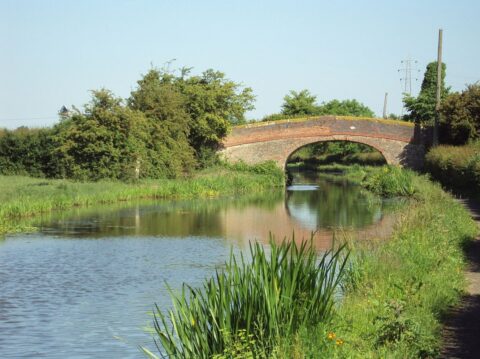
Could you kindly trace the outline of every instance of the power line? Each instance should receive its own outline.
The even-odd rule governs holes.
[[[33,117],[15,118],[0,118],[0,121],[26,121],[39,120],[43,120],[58,119],[58,115],[54,115],[56,116],[40,117]]]
[[[402,68],[398,69],[398,72],[402,74],[403,77],[400,78],[400,81],[402,81],[404,85],[403,84],[404,93],[411,95],[412,91],[412,71],[414,72],[414,76],[420,71],[420,70],[415,67],[415,65],[419,62],[410,58],[409,58],[406,59],[401,61],[401,63],[403,66]],[[418,77],[414,77],[414,81],[418,81]]]
[[[401,61],[402,67],[397,71],[404,76],[400,78],[400,81],[403,82],[403,93],[411,96],[412,90],[412,70],[414,73],[414,80],[418,82],[418,78],[415,75],[421,71],[414,66],[419,62],[416,60],[414,60],[409,57]],[[405,105],[403,103],[401,115],[403,115],[405,109]]]

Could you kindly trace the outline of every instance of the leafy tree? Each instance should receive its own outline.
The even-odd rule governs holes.
[[[79,179],[97,180],[106,178],[121,179],[129,179],[143,177],[157,178],[162,177],[178,177],[193,168],[193,152],[189,146],[184,133],[179,129],[181,122],[178,100],[174,93],[162,94],[162,105],[157,108],[149,108],[145,105],[144,112],[124,106],[123,101],[113,95],[107,90],[93,91],[92,101],[85,106],[85,113],[77,113],[61,121],[54,129],[56,147],[54,152],[60,163],[57,176]]]
[[[189,143],[191,119],[186,108],[186,100],[179,88],[175,83],[175,77],[170,74],[161,72],[155,69],[152,69],[138,81],[138,88],[132,92],[128,101],[131,108],[140,111],[145,114],[148,119],[151,126],[151,141],[149,144],[149,149],[163,153],[159,166],[168,169],[167,174],[168,177],[175,177],[182,173],[186,173],[190,171],[195,167],[196,163],[194,156],[194,152]],[[167,158],[172,155],[174,158]]]
[[[299,92],[292,91],[284,97],[284,102],[282,106],[282,115],[271,115],[264,118],[263,121],[271,121],[284,118],[285,116],[318,115],[358,116],[361,117],[374,117],[373,111],[366,106],[354,99],[350,100],[339,100],[335,99],[328,102],[325,102],[320,105],[316,105],[316,96],[313,95],[306,89]]]
[[[403,100],[406,108],[409,112],[404,118],[407,120],[416,122],[422,124],[431,124],[435,116],[436,97],[437,75],[437,62],[432,62],[427,65],[419,95],[415,98],[409,95],[405,94]],[[441,100],[443,101],[449,93],[449,88],[445,87],[446,64],[442,63],[441,95]]]
[[[440,112],[441,114],[440,120],[441,130],[441,141],[445,143],[458,144],[463,144],[473,139],[480,137],[480,83],[468,85],[464,92],[451,94],[443,101]]]
[[[312,95],[307,88],[298,92],[292,90],[291,92],[284,97],[284,102],[282,106],[282,115],[316,115],[318,112],[318,108],[316,104],[316,96]]]
[[[252,89],[247,87],[242,89],[240,85],[230,80],[226,79],[224,73],[210,69],[202,73],[202,76],[196,76],[186,77],[189,73],[190,69],[182,69],[182,76],[174,78],[174,83],[185,97],[186,110],[190,117],[190,133],[189,137],[190,143],[198,153],[207,148],[215,148],[224,136],[226,135],[230,125],[235,125],[245,123],[245,112],[254,108],[253,104],[254,98]]]
[[[200,159],[206,154],[212,154],[221,140],[227,133],[230,125],[244,123],[246,111],[253,109],[253,103],[254,97],[250,88],[243,88],[238,84],[225,78],[224,74],[218,71],[210,70],[203,72],[201,76],[189,76],[190,68],[182,68],[180,76],[155,69],[150,70],[138,83],[138,89],[132,93],[128,103],[131,107],[145,112],[150,118],[161,104],[162,96],[161,91],[175,93],[179,118],[173,121],[177,123]]]
[[[374,117],[374,113],[371,109],[354,99],[350,100],[344,100],[342,101],[335,99],[318,106],[317,113],[321,115],[328,115],[347,116],[370,117]]]

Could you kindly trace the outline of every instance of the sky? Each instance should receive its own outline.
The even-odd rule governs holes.
[[[436,61],[438,29],[443,28],[443,60],[447,65],[446,81],[456,92],[464,89],[466,84],[480,80],[480,20],[480,4],[478,0],[358,1],[206,0],[200,1],[168,0],[0,0],[0,127],[15,128],[19,126],[40,127],[52,125],[58,121],[58,111],[63,105],[81,107],[90,100],[90,91],[104,87],[123,98],[127,98],[142,75],[152,67],[193,67],[193,73],[198,74],[210,68],[224,72],[227,78],[252,88],[256,96],[255,109],[247,114],[247,119],[256,119],[280,111],[284,96],[291,90],[307,89],[316,96],[319,103],[333,99],[356,99],[369,107],[378,115],[382,114],[384,95],[388,91],[388,112],[400,114],[402,110],[402,60],[413,59],[412,94],[417,95],[427,62]]]

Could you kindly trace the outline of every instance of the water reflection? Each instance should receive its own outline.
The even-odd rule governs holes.
[[[71,238],[106,238],[118,236],[131,236],[136,237],[149,236],[182,238],[191,236],[222,238],[245,245],[252,240],[268,242],[270,233],[280,240],[295,233],[298,240],[310,237],[313,231],[317,231],[316,245],[320,248],[329,248],[334,231],[341,230],[357,237],[364,232],[362,238],[368,235],[384,237],[390,233],[382,227],[388,227],[391,223],[382,224],[391,208],[390,204],[352,184],[344,179],[326,178],[314,173],[294,174],[293,185],[288,187],[286,191],[274,190],[270,193],[254,197],[213,199],[209,200],[182,201],[140,202],[134,205],[82,208],[42,217],[37,223],[40,227],[42,233]]]

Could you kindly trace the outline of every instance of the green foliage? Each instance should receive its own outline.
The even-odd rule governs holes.
[[[289,158],[288,163],[295,163],[302,162],[310,167],[334,163],[345,164],[356,164],[354,163],[369,165],[381,165],[385,164],[385,160],[383,156],[380,152],[369,146],[364,144],[346,141],[326,141],[304,146],[292,154]]]
[[[447,143],[459,145],[467,143],[469,141],[480,137],[480,83],[470,84],[462,93],[455,93],[448,95],[442,104],[440,112],[441,114],[440,120],[441,128],[440,139],[442,143]]]
[[[77,110],[70,112],[63,108],[60,114],[60,122],[52,129],[32,130],[21,128],[15,131],[0,130],[0,174],[28,174],[33,176],[82,180],[118,179],[125,180],[136,180],[140,178],[176,178],[188,175],[196,168],[218,164],[216,151],[221,139],[226,135],[230,125],[245,122],[245,112],[253,108],[254,97],[250,88],[243,88],[238,84],[225,78],[223,73],[207,69],[201,76],[188,76],[190,69],[182,69],[180,77],[154,68],[139,80],[126,103],[106,89],[92,91],[92,98],[83,111]]]
[[[163,108],[162,99],[166,93],[176,93],[178,105],[175,113],[180,120],[170,117],[172,122],[176,122],[188,138],[189,143],[195,151],[198,157],[205,157],[211,148],[215,150],[222,138],[226,135],[230,125],[245,123],[245,112],[252,109],[254,97],[251,88],[243,88],[238,84],[225,78],[223,73],[209,69],[200,76],[189,76],[190,69],[183,68],[179,77],[153,68],[139,81],[137,90],[132,92],[129,103],[132,108],[145,112],[148,117],[159,118],[157,110]]]
[[[318,107],[317,114],[322,115],[352,116],[363,117],[374,117],[374,113],[371,109],[354,99],[350,100],[345,100],[341,101],[335,99],[328,102],[324,102]]]
[[[282,114],[290,116],[293,115],[317,115],[316,96],[310,94],[309,90],[305,89],[298,92],[291,90],[289,94],[284,97],[284,102],[282,106]]]
[[[5,175],[30,175],[39,177],[43,177],[54,169],[55,165],[54,160],[50,154],[53,146],[53,142],[51,138],[52,132],[50,129],[29,129],[24,126],[12,131],[4,130],[0,131],[0,174]]]
[[[271,353],[281,338],[293,334],[303,326],[326,321],[330,317],[335,291],[341,279],[348,256],[343,254],[344,247],[324,253],[319,260],[312,243],[304,242],[298,245],[293,238],[278,245],[271,239],[268,252],[260,243],[251,244],[247,261],[242,254],[238,258],[232,255],[224,270],[204,282],[203,287],[198,289],[184,285],[179,295],[172,292],[173,309],[164,314],[157,306],[154,325],[161,345],[169,356],[181,358],[210,358],[215,355],[231,357],[232,351],[241,357],[249,357],[247,353],[253,353],[253,357],[259,357],[265,353]],[[230,339],[238,338],[241,334],[243,339],[233,347]]]
[[[431,149],[426,155],[425,164],[426,170],[431,174],[434,179],[438,180],[447,187],[476,194],[480,193],[480,141],[462,146],[450,146],[442,145]]]
[[[185,131],[187,124],[187,117],[182,111],[181,103],[175,93],[166,89],[158,94],[161,99],[158,107],[148,108],[149,99],[145,99],[144,107],[140,109],[131,109],[123,105],[122,100],[115,97],[107,90],[93,91],[92,101],[85,106],[85,112],[75,114],[71,117],[63,120],[56,126],[54,139],[56,146],[53,153],[60,163],[60,172],[57,176],[82,180],[156,178],[174,178],[182,175],[192,168],[194,163],[193,152],[188,144]]]
[[[435,117],[436,96],[437,76],[437,62],[432,62],[427,65],[419,95],[415,98],[405,93],[403,100],[406,108],[409,112],[409,114],[403,117],[407,120],[416,122],[422,124],[432,124]],[[443,101],[447,96],[450,89],[445,87],[445,83],[446,65],[442,63],[441,99]]]
[[[225,163],[223,164],[225,167],[235,171],[255,173],[255,174],[268,175],[274,178],[283,179],[284,175],[283,171],[277,165],[274,161],[268,161],[253,165],[249,165],[243,162],[229,163]]]
[[[384,166],[375,171],[370,171],[363,181],[363,185],[368,189],[376,194],[387,197],[403,196],[410,197],[415,194],[416,190],[413,181],[414,175],[412,171],[407,170],[394,166]]]
[[[281,114],[274,114],[264,117],[261,121],[273,121],[288,118],[307,116],[332,115],[343,116],[374,117],[374,112],[366,106],[354,99],[350,100],[342,100],[342,101],[335,99],[328,102],[324,102],[320,105],[316,105],[316,96],[312,95],[308,90],[305,89],[299,92],[292,91],[284,97],[284,101]]]

